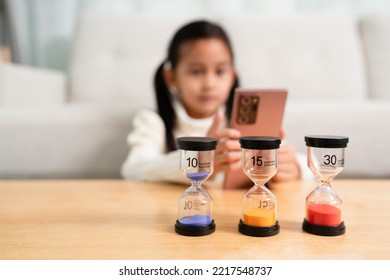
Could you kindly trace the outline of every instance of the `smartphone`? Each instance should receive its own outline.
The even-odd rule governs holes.
[[[270,136],[279,137],[282,125],[283,116],[287,97],[287,90],[283,89],[261,89],[257,90],[241,89],[239,88],[235,90],[231,119],[230,122],[230,127],[234,128],[240,131],[242,136]],[[253,186],[253,182],[245,175],[242,169],[232,171],[228,171],[225,176],[223,188],[227,189],[240,188],[247,188]]]

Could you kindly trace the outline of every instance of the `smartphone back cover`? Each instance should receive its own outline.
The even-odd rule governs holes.
[[[281,89],[246,90],[242,89],[236,89],[230,126],[241,131],[242,136],[270,136],[279,137],[282,124],[284,110],[287,97],[287,90]],[[247,177],[241,169],[233,171],[230,171],[225,174],[225,178],[223,188],[229,189],[238,188],[247,188],[253,186],[253,182]]]

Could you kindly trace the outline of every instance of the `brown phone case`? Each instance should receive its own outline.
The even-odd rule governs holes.
[[[287,97],[287,90],[281,89],[264,89],[258,90],[236,89],[235,91],[234,100],[230,124],[231,127],[241,131],[241,136],[270,136],[279,137],[281,129],[285,105]],[[225,174],[225,178],[223,188],[227,189],[240,188],[248,188],[253,186],[253,182],[247,177],[241,169],[233,171],[229,171]]]

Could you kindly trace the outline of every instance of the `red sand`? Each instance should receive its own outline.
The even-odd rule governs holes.
[[[310,223],[318,225],[327,226],[338,226],[341,222],[341,210],[336,207],[331,205],[325,204],[309,204],[308,208],[307,209],[307,219]]]

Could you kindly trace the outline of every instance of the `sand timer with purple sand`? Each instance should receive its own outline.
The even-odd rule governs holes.
[[[191,182],[191,186],[184,191],[179,198],[179,211],[178,218],[175,225],[175,231],[179,234],[189,236],[201,236],[213,233],[215,230],[215,224],[212,215],[212,198],[203,187],[202,183],[212,174],[214,165],[214,156],[217,143],[216,139],[207,137],[182,137],[176,139],[177,145],[180,152],[180,172]]]

